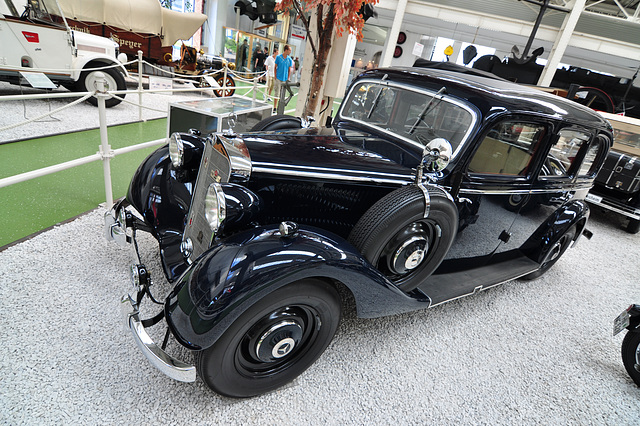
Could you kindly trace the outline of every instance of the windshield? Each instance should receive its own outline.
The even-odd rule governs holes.
[[[342,118],[351,119],[383,130],[424,146],[430,141],[436,138],[444,138],[450,142],[454,152],[471,130],[474,123],[474,115],[470,109],[452,101],[444,96],[444,87],[437,92],[428,93],[415,91],[408,88],[382,85],[378,82],[362,82],[352,89],[348,98],[344,104],[341,114]]]

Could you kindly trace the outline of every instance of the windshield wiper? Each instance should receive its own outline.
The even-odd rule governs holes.
[[[415,130],[419,123],[434,104],[434,99],[435,101],[436,97],[446,92],[446,87],[443,86],[436,94],[434,94],[429,102],[418,116],[415,122],[409,131],[408,134],[412,134],[414,130]],[[440,100],[442,99],[441,97]]]
[[[381,87],[380,90],[374,99],[371,108],[367,114],[367,118],[368,120],[371,116],[373,111],[377,105],[383,91],[384,87]],[[388,76],[388,74],[386,74],[382,77],[381,82],[385,80]]]

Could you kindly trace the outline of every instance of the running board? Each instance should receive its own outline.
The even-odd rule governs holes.
[[[451,300],[470,295],[486,289],[523,276],[538,269],[540,265],[527,257],[521,256],[516,258],[503,261],[468,270],[464,270],[442,274],[435,274],[417,288],[432,299],[431,307]]]

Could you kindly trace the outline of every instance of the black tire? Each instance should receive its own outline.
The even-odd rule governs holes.
[[[302,123],[300,118],[286,115],[275,115],[262,120],[253,126],[250,130],[251,132],[262,131],[274,131],[296,129],[302,129]]]
[[[510,211],[515,212],[529,210],[527,209],[532,203],[532,194],[513,194],[507,198],[505,202],[505,208]]]
[[[235,95],[235,81],[232,76],[228,75],[226,77],[226,90],[221,89],[217,90],[213,90],[215,96],[220,97],[229,97]],[[224,74],[220,74],[215,77],[215,80],[221,88],[224,86],[225,79]],[[201,86],[203,81],[207,85],[201,87],[205,87],[209,86],[203,78],[201,82]]]
[[[366,259],[403,291],[411,291],[421,284],[440,265],[456,236],[458,224],[458,211],[454,203],[439,190],[429,189],[430,199],[430,208],[428,217],[424,218],[425,198],[421,189],[414,185],[409,185],[389,193],[373,205],[359,220],[351,231],[349,240],[362,254]]]
[[[97,71],[98,72],[104,72],[107,82],[105,89],[108,90],[126,90],[126,83],[124,77],[121,72],[113,68],[106,69],[93,71],[83,71],[77,83],[76,87],[78,91],[94,92],[97,88],[95,81]],[[113,97],[106,100],[105,105],[108,108],[112,107],[121,103],[121,99]],[[95,106],[99,105],[96,96],[87,99],[88,102]],[[122,94],[118,97],[124,98],[126,94]]]
[[[231,397],[252,397],[274,390],[293,380],[307,369],[321,355],[332,340],[340,320],[341,310],[341,299],[336,289],[327,282],[317,279],[306,279],[283,287],[271,293],[245,311],[225,332],[212,347],[195,353],[196,366],[199,375],[208,387],[220,394]],[[275,354],[282,350],[281,356]]]
[[[538,278],[547,272],[561,257],[567,249],[575,237],[576,231],[575,227],[571,227],[555,241],[549,245],[541,262],[540,268],[536,271],[522,277],[523,280],[532,280]]]
[[[628,331],[622,343],[621,353],[624,366],[634,382],[640,387],[640,366],[636,358],[636,354],[640,349],[640,331]]]
[[[633,234],[637,234],[640,230],[640,220],[634,219],[630,219],[629,222],[625,228],[627,232]]]

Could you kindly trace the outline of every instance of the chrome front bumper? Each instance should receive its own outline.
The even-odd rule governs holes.
[[[140,319],[139,311],[134,299],[129,295],[123,295],[121,302],[121,310],[125,319],[125,324],[130,330],[138,347],[147,358],[152,365],[169,377],[176,380],[184,382],[194,382],[196,379],[196,370],[195,366],[185,363],[172,357],[155,344],[151,338],[147,333]]]
[[[182,382],[194,382],[196,378],[196,367],[172,357],[157,345],[153,341],[146,331],[141,319],[137,296],[142,287],[136,282],[132,273],[132,278],[134,290],[133,294],[124,295],[121,299],[121,312],[125,320],[125,326],[130,330],[137,345],[152,365],[169,377]],[[120,214],[123,209],[117,203],[113,209],[105,214],[105,236],[109,241],[113,241],[124,247],[131,247],[134,240],[133,231],[127,228],[126,223],[122,223],[124,216]]]

